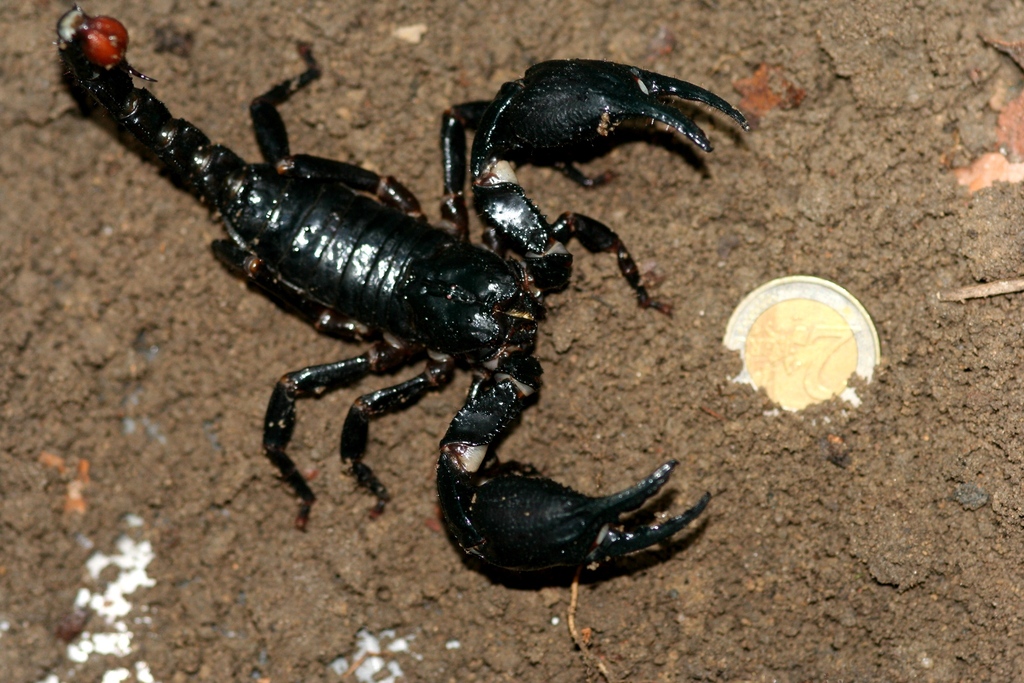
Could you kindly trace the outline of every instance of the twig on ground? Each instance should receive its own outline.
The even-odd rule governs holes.
[[[586,664],[596,667],[599,672],[607,683],[611,683],[613,679],[605,663],[589,650],[591,632],[589,628],[584,629],[587,637],[581,637],[576,628],[575,615],[578,603],[579,589],[579,582],[584,565],[579,565],[571,585],[570,600],[567,617],[567,623],[570,634],[582,654]]]
[[[962,302],[970,299],[987,297],[1024,291],[1024,278],[1001,280],[977,285],[973,285],[938,293],[937,296],[940,301],[951,301]]]
[[[376,652],[368,651],[357,658],[341,676],[343,678],[349,677],[356,672],[368,658],[375,657],[379,657],[383,656],[383,652]]]

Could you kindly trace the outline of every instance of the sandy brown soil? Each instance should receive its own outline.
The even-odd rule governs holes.
[[[680,511],[707,489],[715,496],[698,526],[675,543],[584,573],[577,619],[616,681],[1009,681],[1023,677],[1022,298],[1011,295],[959,304],[937,302],[938,290],[1022,274],[1021,188],[1003,184],[969,197],[948,171],[995,147],[996,106],[1021,90],[1021,70],[977,36],[1024,39],[1024,11],[1019,2],[772,2],[520,3],[95,1],[86,10],[119,16],[131,30],[133,64],[160,80],[152,88],[173,110],[248,157],[257,157],[246,110],[250,97],[301,68],[293,45],[310,41],[326,69],[326,76],[284,109],[294,146],[394,174],[410,185],[433,216],[440,193],[438,117],[449,103],[488,97],[537,60],[575,56],[614,59],[691,80],[738,102],[733,84],[768,62],[807,94],[797,108],[769,111],[755,131],[742,135],[725,117],[689,108],[717,145],[711,156],[680,145],[628,142],[586,165],[591,172],[614,168],[619,177],[604,189],[584,192],[548,169],[523,168],[526,191],[552,216],[570,207],[615,225],[645,269],[661,276],[656,294],[675,303],[674,318],[637,310],[611,259],[578,252],[573,286],[551,301],[538,349],[547,384],[501,451],[585,492],[611,492],[672,456],[683,462],[662,505]],[[359,347],[323,337],[218,266],[207,247],[222,228],[98,113],[84,117],[61,79],[52,30],[66,3],[3,2],[0,35],[0,679],[21,683],[100,680],[105,671],[145,661],[158,681],[346,681],[329,664],[356,651],[356,632],[394,629],[414,653],[388,654],[412,681],[577,681],[598,679],[566,632],[571,570],[516,577],[467,560],[438,526],[432,477],[436,444],[465,393],[468,376],[403,413],[373,423],[368,459],[395,494],[393,506],[376,522],[367,520],[368,500],[343,473],[335,449],[345,412],[356,395],[395,381],[385,376],[301,405],[292,453],[304,469],[317,469],[318,502],[308,534],[293,530],[294,500],[260,453],[260,424],[272,383],[282,372],[355,354]],[[801,273],[832,279],[857,295],[877,321],[884,359],[859,409],[837,402],[778,416],[765,396],[730,382],[739,360],[720,345],[725,323],[740,297],[769,278]],[[153,543],[152,586],[132,594],[133,653],[73,662],[53,632],[82,587],[97,590],[117,572],[91,579],[84,563],[93,552],[112,553],[121,534]],[[63,513],[67,486],[82,459],[90,463],[85,514]],[[393,37],[395,28],[423,23],[428,29],[418,45]],[[66,459],[65,474],[39,461],[44,452]]]

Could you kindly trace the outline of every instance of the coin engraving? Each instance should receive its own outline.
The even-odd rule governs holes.
[[[769,282],[753,291],[739,304],[730,319],[723,342],[728,348],[739,351],[744,363],[743,371],[733,380],[764,388],[770,399],[787,410],[794,411],[838,396],[855,406],[861,401],[847,381],[855,375],[870,383],[879,355],[878,338],[868,314],[854,297],[834,283],[810,276],[791,276]]]
[[[844,390],[857,365],[857,349],[852,330],[841,316],[824,304],[806,299],[794,299],[777,303],[757,318],[747,335],[745,357],[748,371],[756,386],[764,387],[771,400],[788,409],[799,410],[811,404],[826,401]]]

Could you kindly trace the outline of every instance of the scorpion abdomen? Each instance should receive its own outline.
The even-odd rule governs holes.
[[[455,240],[450,235],[339,184],[284,177],[267,163],[247,166],[232,184],[235,190],[221,208],[232,237],[243,249],[258,257],[271,274],[295,292],[334,311],[412,342],[416,336],[401,298],[400,286],[412,260],[429,257]]]

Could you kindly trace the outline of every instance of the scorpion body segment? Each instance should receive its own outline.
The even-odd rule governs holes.
[[[493,460],[491,447],[520,415],[526,399],[540,387],[541,366],[532,355],[545,292],[565,286],[572,261],[563,243],[576,236],[588,250],[616,252],[623,272],[644,305],[661,306],[647,299],[634,263],[615,233],[594,219],[569,213],[550,225],[524,195],[505,156],[546,146],[550,152],[580,139],[572,121],[553,115],[540,126],[542,112],[529,109],[559,96],[580,103],[569,114],[592,116],[593,94],[564,88],[562,62],[533,67],[522,82],[507,85],[494,103],[468,103],[445,117],[442,135],[446,194],[437,228],[426,224],[416,198],[396,180],[343,162],[290,152],[286,129],[276,108],[321,73],[308,48],[299,46],[307,70],[252,100],[250,111],[263,162],[251,164],[168,111],[148,90],[134,87],[133,76],[145,78],[124,60],[128,32],[115,18],[91,17],[77,7],[62,16],[57,27],[59,52],[73,80],[162,161],[183,184],[223,219],[228,238],[214,241],[213,252],[224,264],[295,309],[323,332],[373,342],[360,356],[289,372],[278,381],[269,399],[263,433],[264,452],[301,500],[296,525],[305,529],[316,496],[286,451],[294,427],[296,400],[356,382],[369,373],[383,373],[426,355],[425,368],[415,377],[357,398],[350,409],[341,435],[340,454],[358,483],[378,499],[372,514],[380,514],[390,495],[363,459],[370,418],[398,410],[451,380],[457,361],[469,365],[476,379],[441,443],[437,474],[439,500],[452,535],[464,549],[500,566],[524,569],[598,561],[648,547],[677,533],[705,508],[707,495],[688,511],[661,524],[624,530],[619,515],[636,509],[663,487],[676,463],[671,460],[632,488],[595,499],[538,476],[525,476],[485,465]],[[477,201],[500,241],[520,257],[509,259],[466,240],[468,217],[461,188],[465,174],[465,128],[483,126],[470,158]],[[572,63],[585,75],[615,72],[602,91],[614,100],[623,65]],[[681,95],[673,80],[633,69],[650,91]],[[595,114],[609,126],[621,118],[613,109]],[[725,104],[709,93],[695,98],[722,109]],[[695,126],[682,131],[702,145]],[[533,130],[533,139],[516,135]]]

